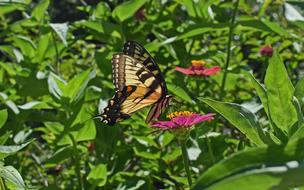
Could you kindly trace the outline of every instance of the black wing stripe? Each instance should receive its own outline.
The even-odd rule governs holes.
[[[154,61],[151,56],[145,48],[136,42],[132,41],[129,41],[124,44],[123,53],[132,57],[133,57],[142,63],[150,72],[154,74],[155,77],[161,84],[165,93],[167,92],[166,84],[165,83],[164,78],[159,68]]]

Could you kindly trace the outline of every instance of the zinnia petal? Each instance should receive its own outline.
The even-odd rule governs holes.
[[[193,75],[194,73],[191,69],[187,68],[183,68],[176,66],[175,70],[176,70],[184,74],[189,75]]]
[[[211,68],[206,68],[203,72],[204,75],[213,75],[220,71],[222,69],[220,67],[216,66]]]
[[[212,117],[216,114],[212,113],[207,114],[203,115],[195,114],[195,116],[191,118],[191,123],[188,125],[193,125],[201,122],[214,119],[214,117]]]
[[[160,121],[153,123],[152,126],[158,127],[163,129],[174,128],[176,124],[172,121]]]

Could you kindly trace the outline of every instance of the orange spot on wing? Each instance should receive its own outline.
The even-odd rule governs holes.
[[[131,90],[134,89],[130,86],[127,87],[127,92],[133,91]]]

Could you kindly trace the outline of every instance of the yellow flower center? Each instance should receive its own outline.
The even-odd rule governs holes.
[[[176,117],[183,116],[188,116],[193,114],[193,112],[187,111],[176,111],[178,112],[174,112],[167,115],[167,118],[172,119]]]
[[[202,60],[192,60],[192,62],[191,60],[192,66],[198,67],[203,66],[206,62]]]

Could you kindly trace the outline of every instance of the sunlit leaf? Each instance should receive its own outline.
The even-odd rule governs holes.
[[[37,6],[33,9],[32,14],[33,17],[38,21],[39,21],[43,20],[44,16],[44,15],[47,11],[47,7],[48,8],[50,2],[48,1],[50,0],[43,0],[39,2]]]
[[[6,180],[10,182],[15,185],[18,189],[25,189],[26,187],[21,175],[20,174],[13,166],[4,166],[0,164],[0,177],[1,177]]]
[[[2,100],[15,114],[19,114],[20,111],[19,110],[15,103],[13,101],[9,100],[7,95],[1,92],[0,93],[0,100]]]
[[[25,55],[29,57],[33,57],[35,55],[35,51],[37,47],[36,46],[32,40],[28,37],[24,36],[16,36],[13,38],[15,46],[21,49],[21,50],[24,56]]]
[[[68,27],[68,23],[50,23],[51,28],[53,29],[62,41],[66,47],[68,45],[67,42],[66,37],[67,39],[67,34],[69,26]]]
[[[107,180],[107,169],[106,165],[102,164],[99,164],[99,165],[92,167],[92,169],[87,177],[87,179],[91,184],[95,184],[99,187],[101,187],[105,185]]]
[[[60,99],[62,95],[64,89],[66,85],[66,82],[58,76],[56,74],[52,73],[51,72],[48,78],[48,87],[49,91],[55,98]]]
[[[215,190],[234,190],[237,186],[237,188],[250,190],[263,189],[286,189],[300,186],[304,185],[304,182],[302,181],[304,169],[303,164],[297,161],[292,161],[283,165],[279,165],[264,167],[247,169],[244,173],[236,174],[230,177],[226,178],[211,185],[206,189]],[[202,189],[201,187],[197,186],[192,189]],[[247,184],[250,180],[250,185]]]
[[[47,53],[47,50],[50,42],[51,36],[51,35],[52,34],[48,33],[44,35],[42,35],[39,39],[39,40],[37,48],[37,56],[35,57],[39,63],[43,61]]]
[[[228,30],[228,25],[226,24],[211,24],[211,23],[205,26],[205,25],[199,27],[191,28],[187,31],[183,33],[184,34],[178,36],[176,40],[180,40],[182,39],[189,38],[203,34],[207,32],[218,31],[224,30]]]
[[[31,102],[29,102],[23,105],[17,106],[20,108],[24,110],[33,109],[50,108],[45,102],[35,101]]]
[[[239,130],[250,140],[255,144],[260,146],[265,144],[268,141],[257,120],[256,116],[248,110],[238,104],[221,102],[212,100],[211,99],[199,98],[199,99],[213,108],[213,109],[219,113],[232,124]]]
[[[294,88],[289,78],[288,74],[282,61],[277,53],[274,54],[269,61],[269,66],[268,66],[265,78],[265,83],[267,91],[268,99],[268,104],[271,117],[272,120],[277,126],[279,128],[287,133],[290,129],[293,124],[297,121],[297,116],[296,111],[292,103],[292,97],[294,92]]]
[[[192,189],[202,189],[211,187],[217,189],[226,189],[222,186],[223,184],[230,185],[242,185],[237,182],[233,182],[233,177],[242,179],[248,186],[248,181],[247,174],[254,174],[256,171],[261,174],[254,177],[257,180],[262,182],[261,176],[265,176],[261,173],[267,172],[268,169],[264,167],[270,164],[273,166],[280,166],[284,165],[289,162],[290,166],[293,166],[293,160],[302,160],[304,156],[303,152],[297,151],[299,147],[303,146],[303,140],[296,140],[284,146],[276,146],[253,148],[247,150],[241,151],[233,155],[228,158],[221,161],[210,168],[204,173],[200,176],[194,188]],[[257,182],[257,186],[253,186],[258,189],[269,189],[264,185],[259,187],[260,182]],[[285,169],[281,170],[282,174],[285,172],[288,172],[284,174],[291,174],[286,167]],[[294,178],[293,182],[300,184],[301,180]],[[278,179],[282,179],[286,177],[278,175]],[[300,167],[295,163],[296,168]],[[275,184],[273,184],[267,184],[271,186]],[[255,169],[262,169],[260,171]],[[246,186],[244,189],[248,189]],[[280,170],[278,174],[280,174]],[[278,182],[282,180],[276,181]]]
[[[190,103],[193,103],[193,100],[192,99],[187,93],[184,89],[176,85],[172,84],[167,84],[167,86],[170,92],[174,94],[178,97]]]
[[[304,21],[304,18],[298,10],[297,12],[297,9],[290,4],[286,2],[284,3],[285,11],[285,16],[287,20],[292,21]]]
[[[0,159],[2,159],[17,152],[25,147],[33,141],[32,139],[31,141],[30,141],[26,143],[24,143],[20,145],[14,145],[0,146]]]
[[[252,74],[248,75],[251,77],[252,84],[253,84],[256,91],[263,105],[264,109],[268,116],[269,113],[268,112],[269,107],[268,109],[267,93],[265,87],[260,84],[259,81],[257,81]]]
[[[67,85],[64,89],[62,96],[68,98],[69,98],[70,103],[75,102],[76,102],[84,95],[84,91],[88,83],[91,79],[95,77],[96,73],[96,70],[94,69],[89,69],[79,74],[69,81]]]

